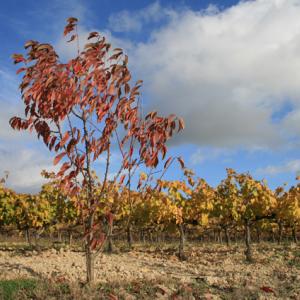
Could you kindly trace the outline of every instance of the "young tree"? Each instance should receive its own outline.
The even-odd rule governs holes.
[[[179,259],[186,260],[187,258],[184,252],[186,238],[185,231],[187,225],[192,225],[207,226],[209,214],[212,209],[212,200],[214,196],[214,190],[208,185],[204,179],[194,180],[192,171],[184,168],[184,175],[187,180],[175,181],[160,181],[159,184],[162,190],[164,191],[173,207],[170,212],[173,213],[173,221],[177,226],[180,239],[178,255]]]
[[[283,230],[283,226],[289,227],[292,229],[293,241],[297,244],[297,227],[300,222],[300,184],[291,187],[288,191],[284,191],[284,187],[278,187],[276,190],[277,201],[276,212],[276,221],[278,225],[278,243],[281,244]]]
[[[17,194],[16,199],[14,203],[14,222],[19,230],[25,231],[26,241],[31,245],[30,229],[36,229],[34,230],[42,229],[46,226],[50,224],[52,219],[51,208],[50,204],[47,199],[41,198],[37,195],[23,194]]]
[[[87,275],[87,282],[92,282],[94,278],[94,260],[97,253],[101,250],[105,240],[102,223],[104,219],[96,218],[97,208],[101,199],[105,198],[105,192],[111,168],[111,152],[118,148],[122,157],[119,168],[112,181],[125,182],[131,191],[131,179],[137,167],[143,164],[145,167],[154,168],[158,165],[160,159],[164,159],[167,151],[166,143],[176,129],[181,130],[184,126],[182,120],[173,115],[166,118],[158,116],[157,112],[151,112],[143,119],[139,111],[139,91],[142,82],[138,80],[132,88],[130,85],[131,75],[127,66],[128,58],[119,47],[111,51],[111,45],[97,32],[91,32],[88,38],[90,42],[86,44],[83,50],[80,49],[76,18],[69,18],[64,31],[64,35],[72,34],[68,42],[77,42],[78,56],[65,63],[60,62],[59,57],[52,45],[31,40],[26,43],[27,57],[20,54],[12,55],[16,63],[25,63],[16,73],[25,72],[20,87],[25,107],[25,118],[13,117],[9,122],[14,129],[34,131],[37,133],[38,138],[42,138],[49,150],[57,153],[54,162],[54,166],[60,164],[60,170],[56,175],[64,189],[72,196],[77,196],[77,204],[82,212],[84,223],[84,229]],[[96,168],[97,159],[105,157],[105,165],[98,177],[101,178],[101,191],[96,193],[98,184],[92,172],[100,170]]]
[[[59,241],[61,241],[61,234],[63,230],[68,232],[69,245],[71,245],[73,229],[80,224],[80,212],[76,206],[72,198],[67,195],[59,186],[59,181],[55,180],[55,173],[48,173],[44,171],[42,175],[50,181],[43,185],[41,190],[39,194],[39,198],[48,202],[51,208],[52,215],[51,228],[57,230],[58,234]]]
[[[16,196],[15,192],[11,190],[4,187],[4,180],[1,180],[0,185],[0,231],[4,226],[8,226],[13,224],[15,206],[15,202]]]
[[[226,243],[229,247],[230,241],[229,229],[237,224],[240,220],[240,216],[238,211],[237,211],[239,203],[239,192],[235,182],[233,182],[230,176],[225,179],[221,181],[221,183],[217,186],[214,200],[213,205],[212,217],[214,217],[217,224],[219,226],[224,230]]]
[[[253,179],[249,173],[239,174],[231,169],[227,169],[227,174],[228,180],[232,182],[231,188],[237,196],[236,201],[238,202],[236,206],[238,214],[240,217],[241,223],[243,223],[245,231],[245,243],[246,247],[245,254],[247,261],[252,262],[253,258],[251,244],[251,229],[252,225],[261,220],[274,219],[275,217],[276,198],[274,193],[268,187],[264,181],[258,181]]]

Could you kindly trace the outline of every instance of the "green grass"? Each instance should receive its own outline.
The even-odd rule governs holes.
[[[0,299],[3,300],[14,300],[16,295],[22,290],[24,290],[28,296],[32,293],[36,286],[36,281],[31,279],[18,279],[16,280],[6,280],[0,281]]]

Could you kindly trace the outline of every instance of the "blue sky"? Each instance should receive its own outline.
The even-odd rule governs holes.
[[[41,183],[40,170],[51,168],[52,156],[42,144],[29,134],[13,132],[7,124],[10,117],[23,110],[18,89],[20,78],[15,75],[16,67],[12,63],[11,54],[22,52],[25,41],[32,39],[42,42],[50,42],[56,46],[61,57],[66,59],[72,56],[74,49],[65,45],[62,33],[66,18],[72,16],[80,18],[80,34],[84,36],[91,31],[100,31],[108,37],[114,46],[124,48],[129,55],[131,70],[135,78],[144,79],[143,98],[145,111],[154,109],[166,114],[174,112],[185,119],[187,129],[170,144],[170,154],[183,156],[188,167],[194,169],[196,174],[208,180],[214,186],[225,176],[225,167],[231,167],[240,172],[250,171],[257,179],[266,178],[272,188],[285,182],[293,185],[300,170],[300,18],[300,0],[210,1],[195,0],[161,1],[134,0],[130,1],[88,0],[32,1],[11,0],[0,2],[0,37],[2,41],[0,55],[0,174],[9,169],[10,175],[8,184],[20,191],[37,191]],[[174,168],[168,177],[175,178],[179,174]]]

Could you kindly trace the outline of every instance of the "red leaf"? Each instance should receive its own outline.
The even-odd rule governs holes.
[[[74,39],[75,41],[76,35],[72,35],[70,39],[71,40],[66,41],[68,42],[72,42]]]
[[[12,57],[14,59],[14,63],[16,64],[19,63],[23,61],[25,61],[25,59],[22,54],[13,54]]]
[[[109,225],[112,225],[114,217],[114,215],[110,212],[106,214],[108,215],[106,216],[107,218],[107,222],[108,220]]]
[[[113,81],[109,87],[108,91],[108,95],[109,95],[113,96],[115,92],[115,89]]]
[[[26,42],[24,46],[25,50],[26,49],[33,46],[38,44],[38,42],[31,40],[30,40]]]
[[[67,162],[65,162],[60,169],[59,174],[62,174],[60,175],[64,174],[65,171],[70,168],[70,164]]]
[[[93,239],[90,246],[93,251],[96,247],[98,243],[99,242],[95,239]]]
[[[60,142],[60,147],[63,147],[66,143],[70,136],[69,132],[67,131],[62,138]]]
[[[69,17],[67,20],[68,23],[74,23],[78,22],[78,19],[74,17]]]
[[[120,179],[119,183],[122,184],[123,183],[126,176],[127,175],[122,175],[120,178]]]
[[[172,158],[171,156],[170,158],[168,158],[164,165],[164,169],[165,169],[170,165]]]
[[[88,40],[95,37],[99,37],[99,33],[97,32],[91,32],[89,35]]]
[[[56,156],[53,162],[54,165],[57,165],[62,158],[66,155],[66,152],[64,152]]]
[[[274,290],[271,288],[267,286],[264,286],[260,288],[261,290],[267,293],[274,293]]]
[[[181,118],[180,117],[178,121],[179,123],[179,127],[178,131],[183,130],[185,127],[184,120]]]
[[[17,74],[18,74],[26,70],[26,69],[27,68],[23,67],[19,69],[18,69],[16,73]]]
[[[182,157],[177,157],[177,159],[180,164],[182,169],[186,168],[185,167],[184,161],[183,161]]]

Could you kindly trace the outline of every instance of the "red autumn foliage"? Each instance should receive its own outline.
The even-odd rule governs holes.
[[[120,48],[112,49],[106,38],[99,33],[93,31],[89,36],[89,41],[81,52],[78,45],[78,55],[74,58],[65,63],[61,62],[58,55],[52,45],[31,40],[25,43],[26,56],[19,54],[13,55],[14,63],[21,63],[25,65],[16,72],[23,73],[20,89],[25,108],[25,118],[15,117],[11,118],[10,123],[13,129],[35,131],[49,149],[57,153],[53,162],[55,166],[60,164],[60,169],[56,175],[62,186],[69,194],[74,196],[84,192],[87,200],[78,204],[83,211],[85,230],[87,258],[91,255],[91,251],[102,244],[105,239],[102,234],[95,234],[93,230],[95,223],[101,222],[95,218],[96,206],[106,190],[110,161],[110,153],[113,145],[117,145],[122,157],[119,170],[113,180],[122,184],[126,176],[130,179],[135,168],[141,165],[151,168],[155,168],[161,159],[166,157],[167,150],[166,143],[172,136],[175,131],[181,131],[184,127],[183,120],[173,115],[162,117],[155,112],[149,113],[144,120],[140,115],[140,104],[139,100],[142,81],[138,81],[132,85],[130,72],[128,68],[128,58]],[[93,164],[104,154],[106,158],[106,164],[101,184],[102,188],[100,195],[95,196],[94,192],[96,183],[92,173],[95,169]],[[64,33],[65,37],[70,34],[69,42],[78,41],[77,18],[68,18]],[[168,159],[165,164],[166,169],[172,160]],[[183,161],[179,158],[180,165],[184,167]],[[92,281],[92,275],[88,276],[88,281]]]

